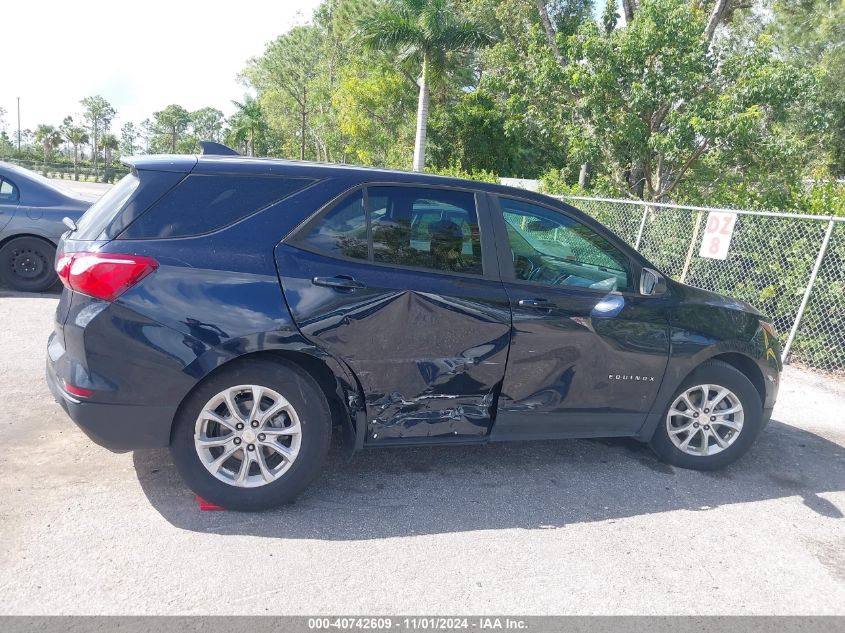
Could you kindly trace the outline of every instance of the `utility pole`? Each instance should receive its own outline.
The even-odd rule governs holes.
[[[20,154],[21,135],[20,122],[20,97],[17,97],[17,150]]]

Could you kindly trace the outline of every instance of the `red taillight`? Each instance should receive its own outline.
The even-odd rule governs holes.
[[[57,256],[55,267],[57,274],[60,279],[65,286],[70,287],[69,282],[69,272],[70,264],[73,258],[73,254],[69,254],[59,253]]]
[[[56,262],[56,272],[65,286],[75,291],[111,302],[152,272],[158,267],[158,261],[146,256],[103,253],[78,252],[58,255]]]
[[[89,397],[94,393],[93,390],[72,385],[64,380],[64,387],[65,391],[73,395],[80,397]]]

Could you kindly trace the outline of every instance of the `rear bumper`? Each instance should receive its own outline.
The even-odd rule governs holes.
[[[171,425],[176,411],[173,407],[159,406],[107,404],[85,401],[70,394],[64,390],[62,381],[56,372],[56,362],[48,354],[46,370],[47,383],[55,399],[64,409],[70,417],[92,441],[114,452],[125,452],[137,449],[165,447],[169,445]]]

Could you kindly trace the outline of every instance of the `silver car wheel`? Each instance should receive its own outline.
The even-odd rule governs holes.
[[[301,445],[301,425],[296,411],[289,401],[276,391],[257,385],[242,385],[229,388],[217,394],[206,403],[196,420],[194,442],[198,456],[208,472],[221,481],[232,486],[248,488],[263,486],[277,480],[289,470],[296,459]]]
[[[685,453],[694,456],[707,456],[717,454],[732,445],[739,436],[743,428],[744,414],[743,407],[738,397],[728,389],[718,385],[704,384],[691,387],[678,396],[669,409],[666,420],[666,426],[669,437],[675,446]]]

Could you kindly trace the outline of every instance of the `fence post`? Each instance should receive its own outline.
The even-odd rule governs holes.
[[[788,355],[790,351],[805,310],[818,273],[826,252],[834,226],[834,221],[831,219],[828,224],[825,234],[800,305],[797,312],[795,320],[783,349],[781,359],[783,363],[787,362]]]
[[[640,245],[649,209],[649,207],[644,205],[643,212],[636,239],[634,246],[635,250],[639,250]]]
[[[696,221],[693,233],[687,253],[682,272],[679,281],[684,284],[688,272],[692,257],[694,253],[700,228],[701,221],[703,213],[702,211],[698,211],[696,217]]]

